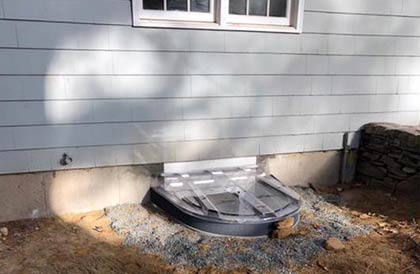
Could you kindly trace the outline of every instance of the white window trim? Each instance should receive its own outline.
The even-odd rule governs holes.
[[[228,0],[219,0],[211,1],[210,13],[174,11],[146,10],[142,10],[142,0],[132,0],[133,16],[133,25],[140,27],[178,28],[197,29],[230,30],[258,31],[263,32],[276,32],[301,33],[302,29],[304,9],[304,0],[289,0],[288,10],[286,18],[235,15],[229,14],[229,7]]]
[[[141,13],[142,20],[151,20],[164,21],[168,20],[170,21],[203,22],[212,23],[215,21],[214,6],[215,1],[210,1],[210,11],[209,13],[185,11],[172,11],[150,10],[143,10],[143,0],[139,0],[138,7]],[[188,4],[188,11],[190,8]],[[133,3],[136,1],[138,0],[134,0]],[[189,4],[189,1],[186,2]]]
[[[241,24],[254,25],[264,25],[287,26],[290,24],[291,0],[288,0],[287,7],[287,12],[286,17],[273,17],[253,16],[249,16],[230,14],[226,10],[227,17],[226,22],[231,23]],[[267,0],[267,5],[269,5],[271,0]],[[269,12],[269,8],[267,8],[267,12]]]

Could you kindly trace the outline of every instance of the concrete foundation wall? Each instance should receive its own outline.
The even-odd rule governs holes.
[[[340,151],[329,151],[325,152],[316,152],[278,155],[265,157],[262,161],[267,166],[267,171],[287,185],[300,186],[307,186],[310,184],[324,186],[337,184],[339,181],[342,152]]]
[[[163,171],[163,165],[158,164],[154,165],[124,166],[101,168],[83,169],[49,172],[4,175],[0,175],[0,222],[19,219],[34,218],[71,213],[85,212],[119,204],[130,203],[139,203],[148,200],[147,194],[150,186],[157,184],[156,175]],[[307,185],[311,183],[317,185],[329,185],[338,183],[341,152],[335,151],[328,152],[306,153],[270,156],[259,159],[266,165],[268,171],[288,185]]]
[[[144,165],[142,166],[125,166],[51,172],[41,172],[37,173],[4,175],[0,176],[0,221],[7,221],[19,219],[34,218],[95,210],[114,205],[128,203],[139,203],[146,199],[147,192],[154,180],[152,174],[160,174],[162,165]]]

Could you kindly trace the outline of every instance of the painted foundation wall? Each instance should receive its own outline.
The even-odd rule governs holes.
[[[418,125],[420,104],[420,2],[416,0],[339,0],[306,0],[303,34],[296,34],[174,29],[149,29],[132,27],[131,2],[127,0],[0,0],[0,174],[15,173],[209,159],[287,153],[333,150],[341,149],[343,132],[354,132],[367,122],[393,122]],[[73,163],[65,167],[59,165],[59,159],[64,152],[73,157]]]

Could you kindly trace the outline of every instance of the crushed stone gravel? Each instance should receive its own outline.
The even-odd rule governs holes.
[[[138,247],[141,253],[158,254],[171,265],[186,265],[198,268],[211,267],[216,267],[226,270],[231,270],[241,268],[247,268],[254,272],[290,273],[290,265],[298,266],[306,264],[324,250],[324,244],[327,239],[334,237],[345,242],[355,236],[369,233],[372,229],[368,226],[358,225],[351,223],[351,216],[337,205],[342,203],[341,197],[329,194],[323,195],[316,194],[311,188],[295,188],[304,201],[302,209],[303,215],[299,227],[308,230],[306,234],[297,234],[281,240],[266,238],[254,238],[250,239],[212,236],[194,231],[182,225],[153,207],[134,204],[111,207],[106,210],[108,216],[112,222],[112,228],[119,234],[124,237],[124,244]]]

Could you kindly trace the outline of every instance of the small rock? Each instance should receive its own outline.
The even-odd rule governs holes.
[[[370,218],[371,217],[367,214],[362,214],[358,217],[362,220],[366,220]]]
[[[273,231],[272,238],[278,239],[282,239],[286,238],[295,233],[295,231],[293,228],[294,223],[294,219],[290,217],[291,218],[287,218],[281,221],[276,224],[277,229]]]
[[[313,223],[315,224],[312,224],[313,228],[317,230],[320,230],[321,229],[321,225],[317,223]]]
[[[7,227],[4,227],[0,228],[0,234],[5,237],[7,237],[9,234],[8,228]]]
[[[328,250],[332,251],[336,251],[345,249],[345,247],[343,243],[338,239],[334,237],[330,237],[325,243],[325,248]]]
[[[384,222],[379,222],[378,225],[380,228],[383,228],[387,226],[388,224]]]
[[[292,227],[294,224],[294,218],[288,217],[290,218],[287,218],[281,221],[276,223],[276,225],[277,229],[288,228]]]
[[[403,170],[405,173],[410,174],[415,174],[417,171],[415,168],[405,167],[404,166]]]
[[[100,233],[104,231],[103,227],[101,226],[96,226],[93,228],[92,229]]]
[[[392,234],[398,234],[398,230],[394,228],[393,228],[389,230]]]
[[[398,232],[398,230],[394,228],[390,228],[386,227],[382,229],[384,230],[383,231],[394,234],[397,234]]]
[[[286,228],[278,229],[274,230],[272,234],[272,238],[277,239],[284,239],[294,234],[295,232],[295,230],[294,229],[290,227],[291,228]]]
[[[328,273],[329,269],[320,261],[317,261],[317,265],[325,271],[327,271]]]
[[[35,231],[39,231],[40,229],[37,225],[35,228]]]
[[[303,236],[306,236],[310,234],[310,230],[306,228],[299,228],[301,229],[297,230],[296,234]]]

